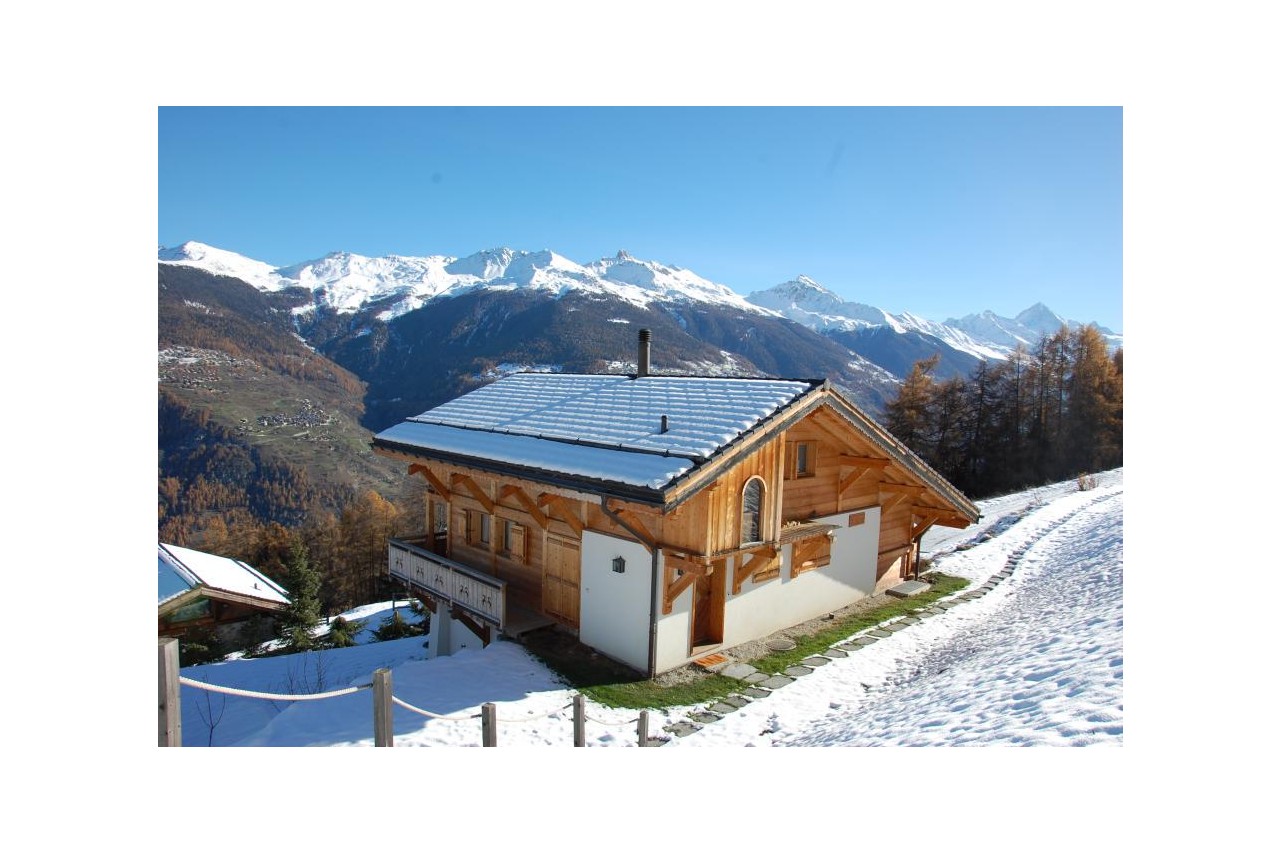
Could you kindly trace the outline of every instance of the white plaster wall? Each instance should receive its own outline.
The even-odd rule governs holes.
[[[484,647],[484,640],[473,633],[466,624],[448,616],[446,610],[443,606],[438,609],[438,614],[431,614],[432,629],[429,633],[429,657],[452,655],[463,649],[476,650]],[[437,622],[438,618],[447,620],[447,630],[442,632],[439,628],[446,627]],[[498,635],[495,628],[492,635]]]
[[[780,577],[754,585],[750,579],[745,581],[739,594],[728,598],[726,605],[724,646],[728,647],[761,637],[841,608],[873,593],[879,534],[879,507],[857,511],[865,513],[864,522],[858,526],[846,527],[850,512],[813,520],[820,523],[840,525],[833,538],[830,564],[793,577],[791,573],[791,546],[783,546]]]
[[[652,585],[652,554],[638,543],[591,531],[583,531],[581,553],[579,640],[584,643],[643,672],[648,672],[650,600]],[[625,559],[625,570],[621,573],[614,572],[611,564],[618,555]]]
[[[449,654],[454,654],[463,649],[476,650],[484,647],[483,640],[472,632],[464,623],[451,619],[450,642]]]
[[[661,589],[658,590],[656,606],[658,621],[655,655],[656,663],[656,671],[660,673],[681,666],[691,660],[688,653],[691,628],[691,615],[694,590],[692,585],[682,592],[673,602],[671,614],[663,615],[661,608]]]

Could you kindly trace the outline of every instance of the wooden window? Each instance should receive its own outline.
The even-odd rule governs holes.
[[[793,545],[792,556],[792,576],[831,564],[831,537],[827,535],[819,535],[796,541]]]
[[[527,529],[522,525],[516,522],[503,519],[503,525],[501,551],[505,557],[525,563],[527,551]]]
[[[763,512],[764,482],[758,478],[752,478],[743,489],[740,544],[745,545],[762,541],[762,532],[761,525]]]
[[[786,475],[788,479],[796,479],[814,476],[816,468],[817,450],[817,441],[797,441],[788,443],[788,465]]]
[[[467,542],[472,545],[478,545],[489,546],[491,539],[491,520],[488,514],[475,510],[468,510],[466,515],[467,525]]]

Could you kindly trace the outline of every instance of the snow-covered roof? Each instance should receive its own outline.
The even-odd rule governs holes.
[[[374,436],[376,444],[436,452],[558,474],[658,490],[711,457],[822,383],[816,381],[711,377],[541,374],[514,374],[409,419]]]
[[[289,604],[287,591],[244,562],[183,547],[160,543],[158,547],[159,579],[159,604],[164,603],[198,587],[250,597],[277,604]]]

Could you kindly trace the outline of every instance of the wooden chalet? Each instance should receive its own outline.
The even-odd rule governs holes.
[[[287,608],[290,601],[286,590],[244,562],[174,545],[158,544],[159,581],[158,596],[159,637],[181,637],[194,627],[209,628],[224,633],[258,614],[274,615]]]
[[[376,434],[373,450],[400,461],[429,485],[422,536],[390,542],[389,571],[434,608],[432,653],[446,653],[460,644],[447,626],[460,624],[485,643],[499,630],[514,635],[532,616],[555,621],[600,652],[650,675],[676,668],[721,647],[728,648],[832,611],[901,582],[914,572],[921,537],[933,524],[965,528],[980,516],[972,503],[826,381],[651,375],[648,332],[642,329],[636,375],[517,374],[504,378]]]

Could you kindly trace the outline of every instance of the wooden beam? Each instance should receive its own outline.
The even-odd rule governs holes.
[[[499,503],[509,497],[515,497],[524,509],[544,531],[549,527],[549,520],[533,499],[518,486],[511,484],[507,484],[502,487],[499,494]]]
[[[878,558],[883,559],[890,557],[896,557],[909,551],[912,547],[910,543],[897,546],[878,552]]]
[[[419,474],[423,476],[437,493],[447,500],[451,499],[451,492],[437,476],[425,465],[414,463],[409,466],[408,471],[410,475]]]
[[[868,468],[884,469],[892,464],[892,460],[869,457],[859,457],[841,453],[838,457],[838,462],[842,467],[846,466]]]
[[[692,573],[696,575],[710,575],[713,570],[712,561],[707,556],[674,551],[664,548],[662,552],[666,557],[667,564],[686,573]]]
[[[772,567],[771,564],[779,558],[779,549],[771,545],[765,548],[752,552],[749,560],[744,560],[735,568],[732,587],[732,593],[736,595],[740,593],[742,585],[749,576],[757,572],[766,570]]]
[[[478,502],[482,505],[488,514],[494,514],[495,504],[484,491],[468,474],[454,473],[450,480],[455,486],[460,485]]]
[[[910,537],[914,540],[924,533],[930,527],[941,517],[942,513],[938,512],[932,512],[930,513],[924,513],[918,522],[913,522]],[[913,515],[918,513],[917,507],[912,507]]]
[[[889,498],[882,500],[881,507],[882,516],[895,506],[903,501],[907,500],[907,495],[899,493],[892,493]]]
[[[449,616],[464,624],[475,634],[480,637],[484,646],[490,645],[491,640],[490,634],[491,630],[489,625],[473,619],[471,614],[459,607],[455,606],[450,611]]]
[[[701,575],[702,571],[685,571],[678,576],[678,569],[667,560],[664,569],[663,613],[668,615],[672,612],[674,600]]]
[[[840,481],[838,488],[838,496],[841,496],[851,488],[858,482],[867,477],[876,473],[878,469],[872,468],[856,468]]]
[[[581,537],[585,526],[568,505],[566,501],[560,496],[544,492],[540,494],[537,501],[538,505],[558,510],[559,516],[548,516],[562,521],[572,528],[577,536]]]
[[[883,482],[879,484],[880,491],[889,491],[911,496],[919,496],[927,491],[926,487],[922,486],[906,485],[887,482]]]
[[[688,563],[693,566],[704,567],[709,565],[711,561],[709,555],[689,551],[685,549],[678,549],[667,546],[660,546],[661,552],[667,557],[679,561],[683,561]]]
[[[623,518],[628,521],[630,525],[634,530],[629,531],[640,538],[648,547],[651,551],[659,547],[657,540],[634,512],[625,508],[613,510],[618,516]]]

